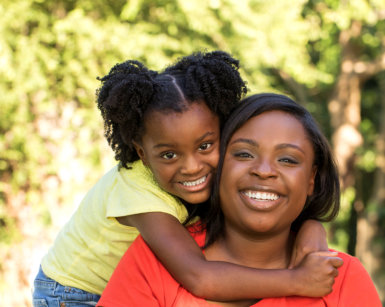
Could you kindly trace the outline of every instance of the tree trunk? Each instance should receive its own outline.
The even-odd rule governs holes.
[[[385,253],[384,238],[385,228],[384,224],[385,214],[385,120],[380,120],[379,135],[376,144],[376,151],[377,155],[376,162],[376,170],[374,180],[372,196],[365,211],[359,213],[357,227],[357,237],[356,254],[363,263],[375,282],[382,301],[385,301],[385,264],[384,257]],[[381,105],[381,119],[385,119],[385,72],[379,76],[379,82]]]
[[[355,73],[354,69],[355,63],[359,61],[355,51],[355,46],[352,44],[351,39],[361,34],[361,25],[357,22],[353,22],[351,28],[341,32],[340,37],[340,42],[342,49],[341,69],[339,77],[334,90],[333,95],[328,105],[331,118],[331,124],[334,132],[332,136],[332,141],[336,159],[338,164],[341,178],[341,184],[343,189],[354,185],[354,169],[355,151],[362,143],[362,136],[359,130],[359,126],[361,119],[360,114],[361,104],[361,80],[359,75]]]

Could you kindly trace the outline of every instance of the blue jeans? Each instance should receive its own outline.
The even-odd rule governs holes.
[[[99,295],[90,293],[80,289],[66,286],[60,284],[54,280],[46,276],[40,267],[39,271],[34,281],[33,298],[33,307],[84,307],[95,306],[100,298]]]

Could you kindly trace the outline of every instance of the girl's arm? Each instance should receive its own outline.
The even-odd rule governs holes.
[[[331,292],[336,272],[335,267],[342,265],[342,260],[333,254],[321,255],[315,255],[305,258],[301,265],[292,270],[258,270],[224,262],[206,260],[200,248],[182,224],[174,217],[168,214],[153,212],[118,218],[119,223],[135,227],[139,230],[142,236],[154,253],[176,280],[182,284],[187,290],[197,296],[215,300],[232,300],[250,298],[285,296],[295,295],[308,296],[322,296]]]
[[[328,251],[327,236],[326,232],[323,226],[319,221],[313,220],[305,220],[302,224],[296,236],[295,244],[294,245],[290,264],[288,268],[292,268],[296,266],[303,260],[305,256],[312,252],[323,251]]]

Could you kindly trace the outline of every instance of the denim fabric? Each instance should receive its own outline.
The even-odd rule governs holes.
[[[80,289],[61,285],[57,282],[50,278],[45,275],[40,267],[39,271],[34,281],[33,296],[33,307],[84,307],[95,306],[100,298],[99,295],[90,293]]]

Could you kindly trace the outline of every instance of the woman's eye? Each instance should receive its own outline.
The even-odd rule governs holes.
[[[209,149],[212,145],[212,143],[204,143],[200,145],[199,150],[204,151]]]
[[[250,153],[246,152],[238,152],[234,153],[234,156],[238,158],[251,158],[253,157]]]
[[[172,159],[176,157],[176,154],[172,152],[167,152],[163,154],[162,153],[161,157],[167,160],[168,160]]]
[[[284,163],[291,164],[298,164],[298,161],[292,158],[286,157],[282,158],[280,158],[279,161]]]

